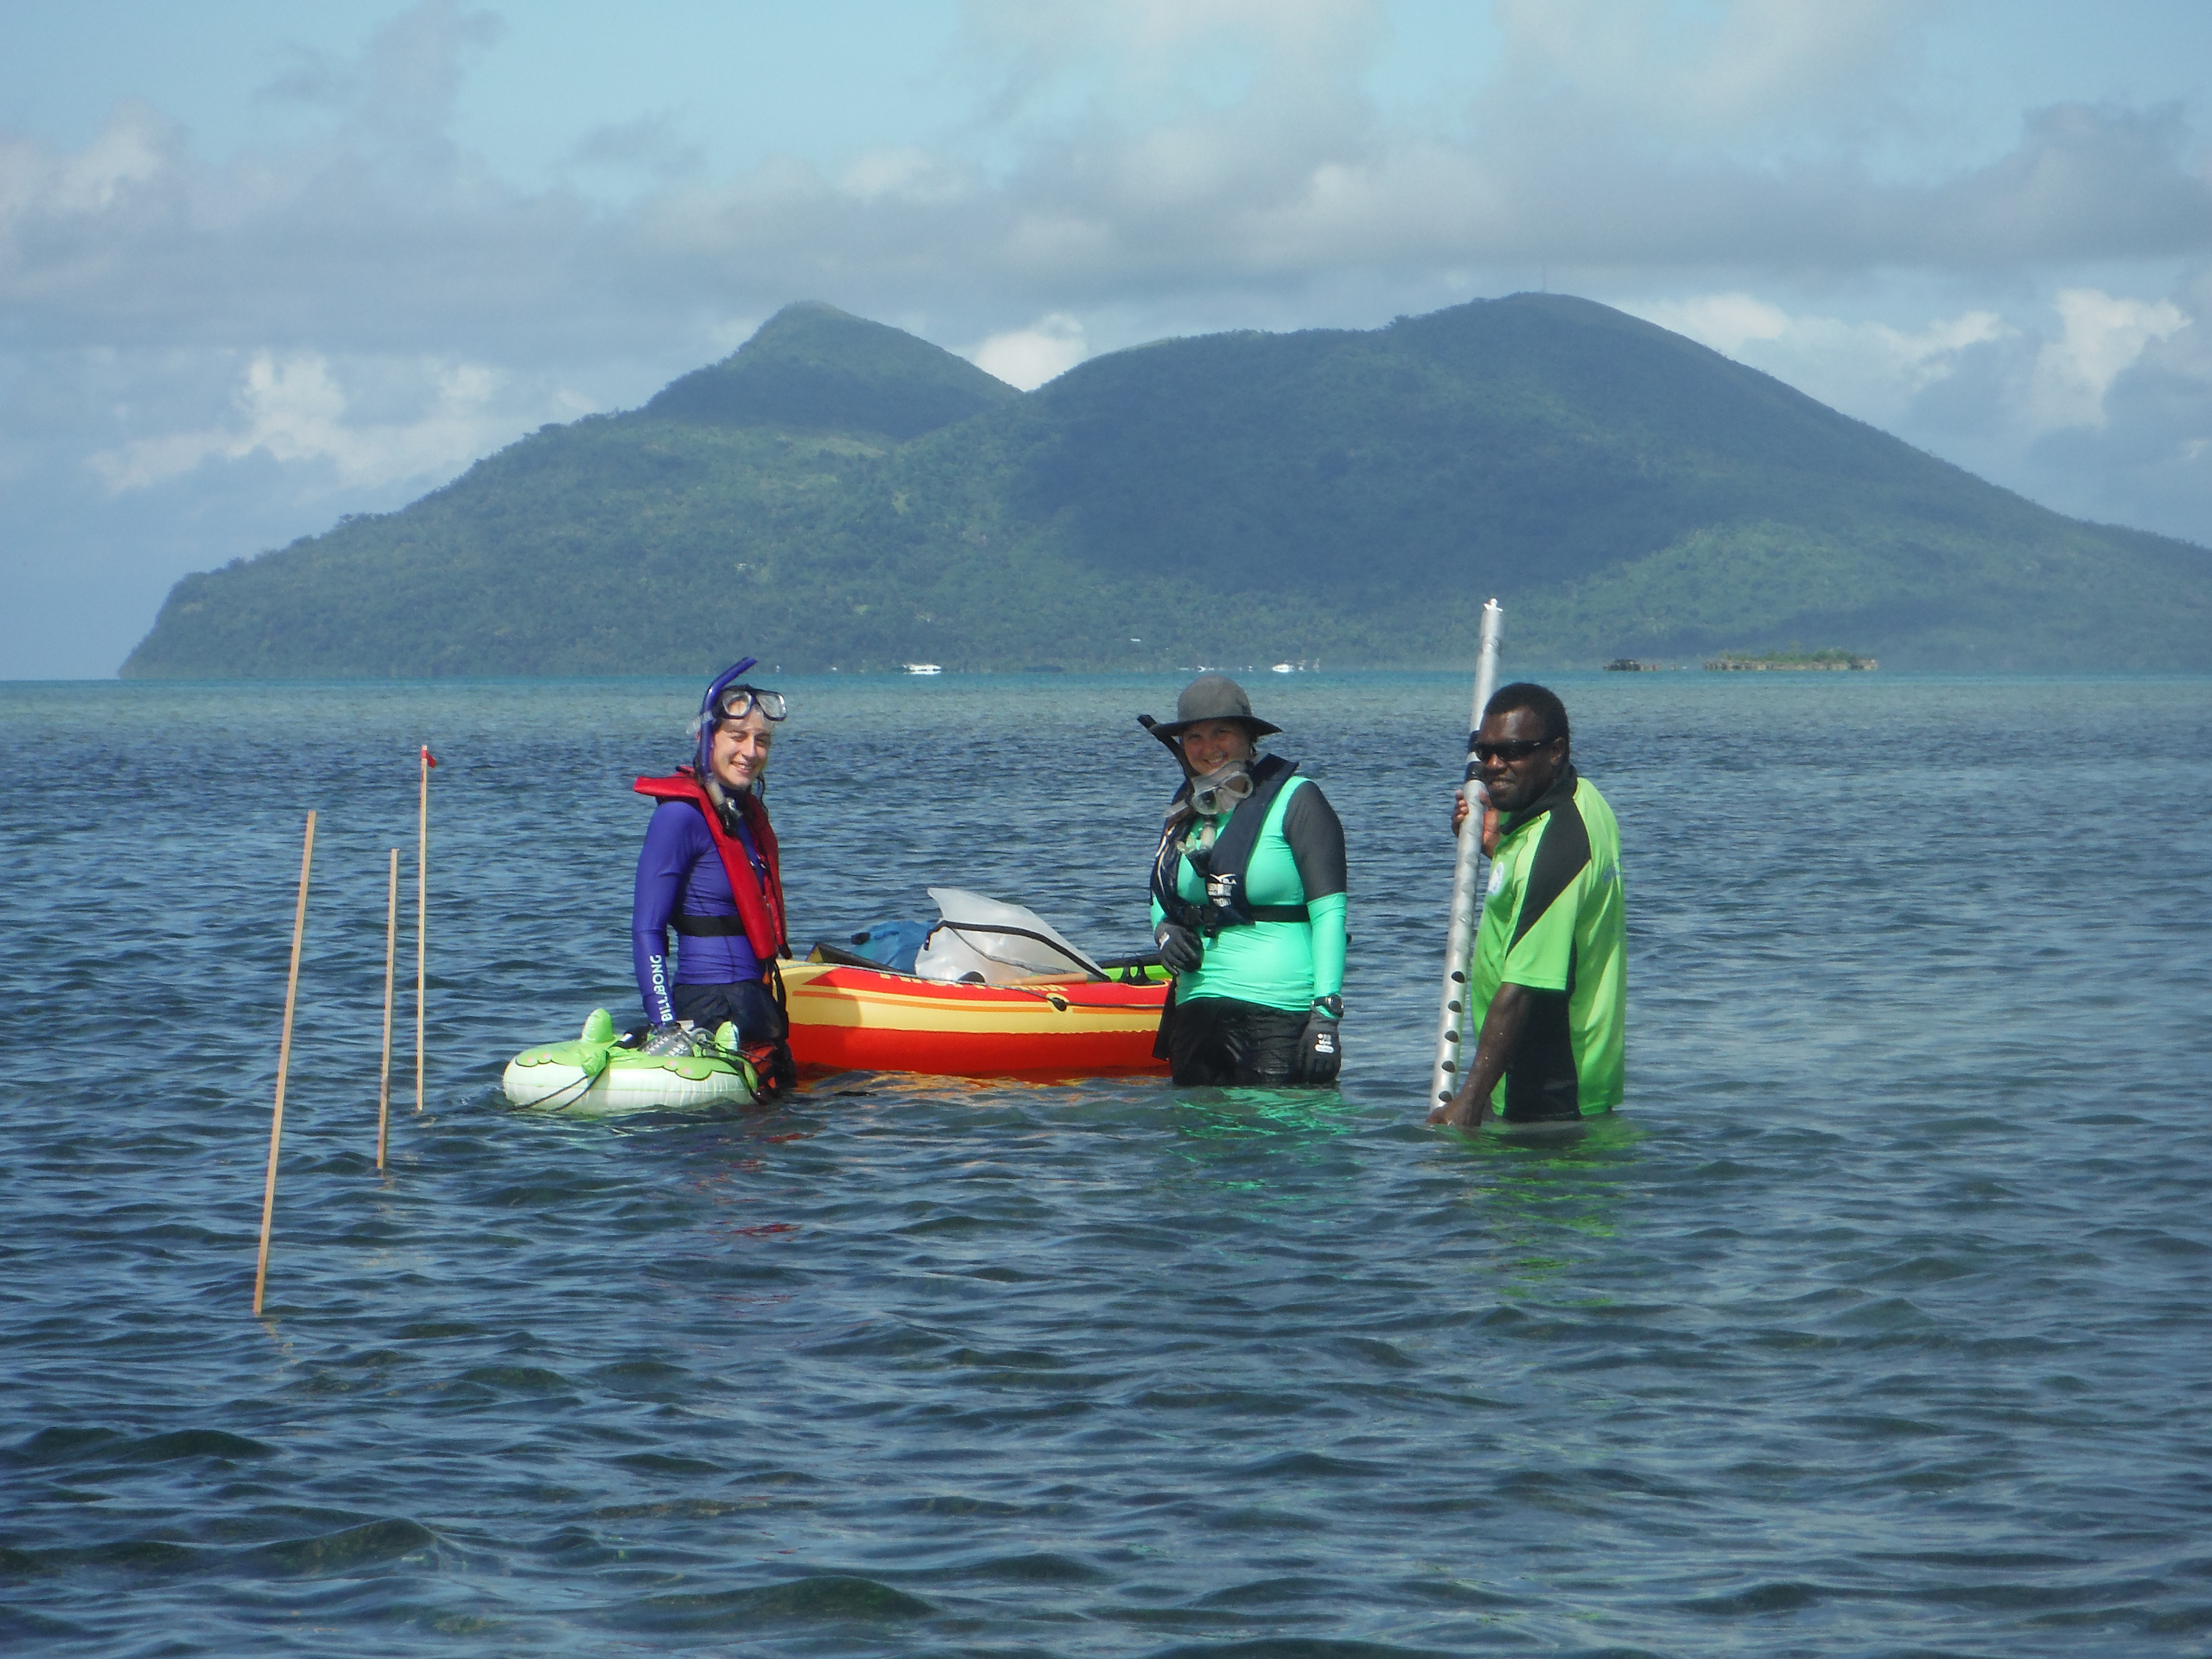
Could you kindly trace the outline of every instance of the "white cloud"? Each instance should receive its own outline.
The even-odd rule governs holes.
[[[1860,97],[1869,77],[1899,61],[1930,8],[1915,0],[1737,0],[1719,6],[1688,8],[1666,0],[1498,0],[1492,13],[1507,44],[1503,82],[1514,106],[1570,103],[1605,121],[1709,138],[1784,122],[1798,125],[1808,112]]]
[[[1994,312],[1975,309],[1907,330],[1884,323],[1790,313],[1778,306],[1742,292],[1723,292],[1682,300],[1625,303],[1623,308],[1769,373],[1847,413],[1877,424],[1892,424],[1924,390],[1955,374],[1970,349],[2013,337],[2021,331]]]
[[[921,147],[910,145],[866,152],[854,158],[841,173],[836,186],[842,194],[862,204],[893,200],[918,203],[940,203],[964,192],[965,182],[957,171]]]
[[[1685,335],[1726,356],[1738,356],[1747,342],[1778,340],[1790,331],[1794,320],[1782,308],[1740,291],[1699,295],[1686,301],[1662,301],[1625,307],[1665,328]]]
[[[1160,4],[1125,14],[1072,4],[981,6],[977,15],[1013,54],[1011,91],[981,126],[820,164],[781,155],[720,180],[684,176],[680,138],[650,122],[586,141],[574,162],[623,161],[621,194],[606,204],[564,185],[532,191],[489,176],[442,138],[464,63],[496,33],[488,20],[438,3],[404,15],[355,64],[311,64],[286,89],[334,112],[326,133],[211,166],[148,109],[125,111],[76,155],[23,143],[0,146],[0,306],[21,348],[200,343],[225,349],[465,355],[519,366],[574,362],[611,342],[658,351],[800,296],[918,318],[975,338],[1018,319],[1079,307],[1086,318],[1172,294],[1186,311],[1365,284],[1379,317],[1441,270],[1554,273],[1567,287],[1616,287],[1624,270],[1820,279],[1873,268],[1984,273],[2007,262],[2212,252],[2212,191],[2179,113],[2075,106],[2036,114],[1999,162],[1910,184],[1882,183],[1834,154],[1795,161],[1789,143],[1753,162],[1709,149],[1670,112],[1680,103],[1776,123],[1776,134],[1834,135],[1807,77],[1852,84],[1909,33],[1912,8],[1883,3],[1814,9],[1735,0],[1709,29],[1668,38],[1657,0],[1624,0],[1614,28],[1583,0],[1505,6],[1509,58],[1580,76],[1550,100],[1506,79],[1479,92],[1465,132],[1386,123],[1362,88],[1381,14],[1369,3]],[[1224,52],[1239,65],[1232,97],[1206,88]]]
[[[852,154],[768,159],[716,173],[678,114],[602,126],[550,155],[544,186],[498,176],[451,139],[468,67],[500,34],[493,18],[440,0],[402,13],[358,55],[301,58],[268,95],[289,101],[276,137],[213,161],[157,108],[127,104],[76,149],[0,131],[0,508],[21,562],[55,565],[97,512],[134,550],[146,617],[185,559],[216,562],[450,471],[545,419],[627,400],[725,352],[783,302],[814,297],[954,342],[994,374],[1034,386],[1101,349],[1207,327],[1358,325],[1520,286],[1648,299],[1633,307],[1833,404],[2033,491],[2051,447],[2173,457],[2212,430],[2212,345],[2185,320],[2212,313],[2212,289],[2157,297],[2212,258],[2212,178],[2189,109],[2081,101],[2026,112],[2008,151],[1961,160],[1936,83],[1901,78],[1929,9],[1909,0],[1501,0],[1490,80],[1471,69],[1428,106],[1378,103],[1368,90],[1392,22],[1382,0],[971,0],[954,58],[915,69],[975,94],[935,125]],[[2161,523],[2212,533],[2212,484],[2173,472]]]
[[[1153,90],[1189,80],[1193,53],[1217,54],[1225,47],[1255,54],[1340,57],[1373,41],[1384,26],[1383,8],[1374,0],[1125,0],[1109,7],[1088,0],[969,0],[965,9],[971,31],[988,46],[1016,49],[1024,55],[1014,69],[1018,82],[1004,94],[1015,103],[1036,95],[1040,83],[1072,65],[1104,62],[1112,78]]]
[[[62,161],[52,175],[52,200],[64,212],[95,212],[113,206],[119,191],[155,178],[167,167],[177,138],[173,126],[149,106],[133,100],[118,109],[109,123],[82,150]]]
[[[2164,341],[2191,325],[2191,319],[2169,300],[2151,302],[2113,296],[2094,289],[2069,289],[2056,296],[2063,331],[2058,338],[2046,342],[2038,355],[2030,386],[2029,422],[2036,431],[2102,427],[2106,423],[2106,395],[2118,377],[2134,365],[2153,343]]]
[[[365,125],[411,140],[438,129],[449,118],[461,87],[468,58],[495,45],[505,31],[501,19],[489,12],[465,12],[451,0],[426,0],[398,14],[378,30],[358,57],[345,59],[295,48],[292,66],[260,91],[264,99],[319,105],[343,112]]]
[[[264,350],[252,356],[235,398],[238,420],[227,425],[138,440],[90,456],[89,463],[113,494],[142,489],[188,472],[213,459],[240,460],[260,453],[279,462],[327,461],[344,484],[374,486],[454,471],[511,432],[508,412],[491,407],[500,376],[483,364],[428,362],[418,366],[428,393],[428,406],[414,420],[393,422],[348,422],[349,400],[325,358],[310,353],[281,356]]]
[[[602,125],[589,131],[571,149],[564,161],[571,169],[603,169],[672,179],[697,172],[703,162],[704,149],[683,137],[666,116],[655,114],[622,123]]]
[[[993,335],[967,355],[984,371],[1023,390],[1031,390],[1078,364],[1089,355],[1084,326],[1078,319],[1064,313],[1051,313],[1026,328]]]
[[[1681,332],[2059,511],[2212,543],[2212,337],[2193,325],[2212,305],[2212,270],[2187,279],[2171,296],[2119,295],[2087,286],[2059,289],[2045,300],[2013,295],[2009,315],[1981,307],[1935,318],[1917,327],[1838,319],[1738,290],[1625,305],[1625,308]]]

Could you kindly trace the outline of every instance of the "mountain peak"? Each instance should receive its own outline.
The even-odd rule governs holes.
[[[793,430],[866,433],[902,441],[968,418],[1021,394],[957,356],[898,329],[859,318],[820,301],[799,301],[782,307],[732,356],[674,380],[644,407],[645,416],[705,425],[766,426]]]
[[[1464,664],[1486,594],[1508,605],[1516,665],[1756,652],[1797,640],[1915,666],[2203,667],[2212,664],[2212,553],[2170,540],[2063,520],[1652,324],[1563,295],[1481,301],[1376,330],[1209,336],[1098,356],[1025,397],[914,336],[816,304],[786,307],[727,360],[672,386],[644,412],[552,428],[518,443],[397,514],[357,520],[235,568],[184,578],[124,671],[134,676],[708,672],[729,658],[731,633],[787,672],[854,671],[922,660],[975,669],[1038,663],[1109,670],[1325,657],[1377,665]],[[695,590],[716,596],[707,605],[639,603]],[[864,442],[805,441],[809,429]]]

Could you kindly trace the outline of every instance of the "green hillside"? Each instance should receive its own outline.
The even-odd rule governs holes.
[[[1589,301],[1523,294],[1360,331],[1233,334],[1168,342],[1095,359],[1025,396],[914,337],[817,305],[787,307],[731,359],[678,380],[640,410],[540,430],[412,505],[179,583],[123,672],[139,676],[571,674],[706,670],[744,649],[793,669],[878,668],[921,659],[958,668],[1160,666],[1316,657],[1343,666],[1463,662],[1482,599],[1505,599],[1518,659],[1567,662],[1766,648],[1796,641],[1877,654],[1890,666],[2212,666],[2212,554],[2179,541],[2071,521],[1984,483],[1685,339]]]
[[[1021,394],[969,362],[896,329],[851,316],[825,304],[804,302],[787,307],[731,358],[678,379],[648,402],[645,416],[707,426],[764,426],[794,432],[864,432],[902,441],[966,419]]]

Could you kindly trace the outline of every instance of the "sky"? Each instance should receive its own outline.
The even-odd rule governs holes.
[[[2212,4],[2203,0],[867,0],[529,2],[0,1],[0,679],[111,676],[178,579],[410,501],[542,424],[638,404],[674,376],[729,353],[781,304],[814,298],[910,330],[1026,388],[1104,350],[1230,328],[1355,327],[1531,289],[1583,295],[1671,328],[2061,512],[2212,543]]]

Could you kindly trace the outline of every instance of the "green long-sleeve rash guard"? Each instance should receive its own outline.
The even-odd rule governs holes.
[[[1273,799],[1246,872],[1244,895],[1254,906],[1305,904],[1310,920],[1306,923],[1263,921],[1224,928],[1207,944],[1200,969],[1180,978],[1176,1000],[1226,998],[1291,1011],[1304,1011],[1318,997],[1341,994],[1347,940],[1346,856],[1342,827],[1333,808],[1311,781],[1293,777]],[[1177,894],[1194,903],[1205,900],[1205,884],[1190,862],[1187,850],[1197,845],[1203,820],[1186,836],[1186,856],[1178,867]],[[1155,930],[1164,915],[1156,900],[1151,908]],[[1218,821],[1217,836],[1233,814],[1224,813]]]

